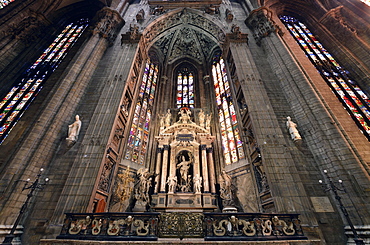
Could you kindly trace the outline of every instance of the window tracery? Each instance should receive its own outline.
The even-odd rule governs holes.
[[[126,154],[125,158],[139,164],[143,164],[145,155],[147,150],[147,146],[149,134],[149,125],[151,120],[153,108],[154,98],[156,89],[158,72],[158,65],[152,64],[149,60],[146,64],[142,78],[142,82],[140,88],[138,98],[135,109],[132,124],[129,135],[127,146]]]
[[[192,71],[187,68],[181,68],[177,73],[177,96],[176,107],[179,108],[186,107],[190,108],[194,108],[194,75],[193,71]]]
[[[228,78],[224,61],[222,57],[215,57],[212,68],[212,73],[214,82],[214,86],[216,97],[217,108],[219,119],[221,131],[222,145],[224,155],[225,163],[229,164],[237,162],[245,156],[243,148],[243,144],[241,140],[239,131],[237,118],[233,102],[231,93],[230,84]]]
[[[88,19],[82,19],[79,21],[67,25],[64,29],[52,43],[33,64],[33,65],[26,70],[19,81],[15,84],[4,98],[0,102],[0,145],[7,136],[28,107],[42,88],[44,83],[56,69],[73,45],[81,35],[88,25]]]
[[[350,78],[349,72],[339,65],[339,64],[323,46],[305,25],[296,18],[289,16],[281,16],[280,18],[305,53],[337,97],[342,103],[351,117],[356,123],[363,134],[370,140],[370,100],[366,93],[361,89],[355,81]]]

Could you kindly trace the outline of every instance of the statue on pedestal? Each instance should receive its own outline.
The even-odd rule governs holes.
[[[211,114],[207,114],[206,117],[205,127],[208,128],[210,128],[211,120],[212,117]]]
[[[171,124],[171,115],[172,117],[170,110],[171,109],[168,109],[166,115],[165,114],[164,125],[165,127],[169,127]]]
[[[68,128],[69,126],[68,134],[68,138],[65,138],[69,141],[71,141],[73,142],[77,141],[81,127],[82,123],[79,118],[79,115],[76,115],[75,118],[75,122],[69,125]]]
[[[178,114],[180,114],[179,122],[177,123],[190,124],[195,122],[192,122],[190,117],[191,115],[191,111],[187,108],[181,108]]]
[[[184,155],[182,155],[181,158],[180,162],[177,164],[176,168],[179,169],[180,176],[180,180],[178,184],[179,186],[180,191],[185,192],[190,192],[190,183],[189,179],[191,178],[191,174],[190,176],[189,171],[191,164],[191,160],[187,161]]]
[[[196,177],[195,175],[193,179],[194,191],[196,193],[201,193],[202,181],[202,177],[199,176],[199,174],[196,174]]]
[[[169,176],[166,183],[168,184],[168,193],[174,193],[176,191],[177,181],[177,177],[175,176]]]
[[[198,115],[199,121],[199,126],[204,127],[205,117],[205,115],[202,109],[201,109]]]
[[[165,125],[165,122],[166,116],[162,114],[163,115],[159,115],[160,121],[160,129],[164,129]]]
[[[150,204],[149,192],[152,185],[152,175],[147,168],[140,168],[137,172],[138,181],[135,190],[134,198],[136,199],[136,204],[134,210],[135,211],[146,211],[146,206]]]
[[[219,176],[220,192],[220,198],[222,199],[222,203],[224,207],[224,209],[226,208],[230,208],[235,209],[234,206],[233,196],[232,191],[232,181],[231,177],[227,174],[225,170],[223,170]]]
[[[297,124],[292,121],[291,122],[291,117],[289,116],[288,115],[286,124],[288,131],[289,129],[289,132],[293,141],[297,141],[302,139],[297,129]]]

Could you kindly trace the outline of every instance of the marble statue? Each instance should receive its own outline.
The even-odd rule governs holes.
[[[194,188],[194,192],[197,193],[201,193],[202,181],[202,177],[199,176],[199,174],[196,174],[196,176],[194,176],[193,180]]]
[[[288,129],[290,134],[293,141],[301,140],[302,139],[297,129],[297,124],[295,124],[292,120],[291,122],[291,117],[289,116],[288,115],[286,125]]]
[[[199,121],[199,125],[202,127],[204,127],[205,115],[202,109],[201,109],[198,115]]]
[[[177,169],[180,169],[180,174],[182,179],[186,184],[188,180],[188,174],[190,166],[191,161],[186,161],[185,156],[182,156],[180,163],[177,165]]]
[[[135,194],[134,196],[137,201],[143,204],[148,204],[149,202],[149,192],[151,185],[152,179],[152,175],[147,168],[141,168],[137,171],[138,181],[137,185],[135,189]]]
[[[68,136],[67,140],[72,141],[77,141],[81,127],[82,123],[79,118],[79,115],[76,115],[75,118],[75,122],[69,125]]]
[[[180,115],[179,122],[185,124],[189,124],[194,122],[191,122],[191,117],[190,119],[191,113],[191,111],[187,108],[183,108],[181,109],[180,109],[179,113]]]
[[[165,126],[165,117],[166,119],[165,115],[159,115],[160,121],[160,128],[164,128]]]
[[[211,121],[211,114],[207,114],[206,118],[205,127],[208,128],[210,127]]]
[[[165,124],[165,127],[169,127],[171,124],[171,114],[170,109],[168,109],[166,114],[165,117],[164,121],[165,120],[164,122]]]
[[[177,177],[175,176],[171,176],[173,175],[169,176],[167,182],[166,182],[168,185],[168,193],[174,193],[176,189],[177,183]]]
[[[232,188],[231,190],[232,181],[231,177],[227,174],[225,170],[223,170],[219,176],[220,192],[220,197],[222,200],[223,206],[230,206],[234,204],[233,201]]]

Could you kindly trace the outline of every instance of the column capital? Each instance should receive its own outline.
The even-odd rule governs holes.
[[[276,24],[272,18],[273,13],[269,8],[265,7],[260,7],[260,8],[253,10],[249,15],[245,21],[245,23],[253,32],[253,36],[256,41],[257,44],[260,45],[263,38],[268,36],[271,34],[270,33],[278,31],[281,36],[283,34],[281,28]]]
[[[108,7],[105,7],[98,12],[96,18],[98,19],[96,23],[95,27],[93,30],[93,35],[99,34],[102,37],[107,39],[110,45],[112,45],[117,36],[117,34],[122,27],[125,23],[125,22],[119,13],[115,10]]]

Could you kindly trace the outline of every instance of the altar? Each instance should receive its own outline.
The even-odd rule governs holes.
[[[198,109],[197,114],[193,117],[190,109],[186,108],[182,108],[174,113],[169,110],[161,119],[159,134],[155,139],[158,143],[156,160],[154,193],[152,196],[152,208],[156,211],[177,212],[190,211],[195,212],[214,211],[218,210],[216,194],[216,178],[215,169],[212,152],[212,143],[216,137],[211,135],[210,126],[211,115],[206,115],[202,109]]]

